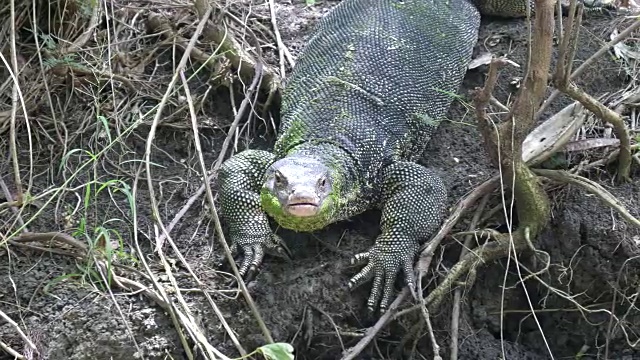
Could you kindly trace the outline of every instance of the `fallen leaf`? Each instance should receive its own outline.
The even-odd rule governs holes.
[[[565,150],[571,152],[584,151],[597,148],[611,146],[619,146],[619,139],[611,138],[598,138],[594,139],[588,139],[570,142],[566,145]]]

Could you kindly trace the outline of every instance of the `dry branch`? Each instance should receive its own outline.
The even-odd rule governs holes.
[[[450,360],[456,360],[458,352],[459,318],[462,294],[462,288],[455,288],[452,310],[451,325]],[[476,228],[480,220],[480,217],[484,212],[487,203],[490,198],[490,194],[488,192],[482,199],[476,210],[468,228],[471,231]],[[473,235],[468,235],[466,238],[461,250],[458,261],[463,261],[468,252],[471,251],[471,246],[474,239]]]
[[[522,159],[522,144],[535,125],[534,115],[542,100],[546,89],[551,59],[551,53],[554,29],[553,8],[553,0],[537,0],[535,5],[536,9],[536,14],[530,54],[537,54],[530,57],[523,85],[519,90],[510,113],[491,135],[483,133],[487,148],[497,149],[497,153],[494,157],[501,169],[503,182],[506,186],[511,187],[516,201],[517,213],[523,228],[529,228],[534,238],[548,222],[550,212],[548,199],[537,178]],[[490,76],[484,88],[476,91],[476,112],[480,115],[479,122],[486,129],[487,118],[483,109],[488,105],[489,95],[495,81]],[[496,65],[492,65],[493,73],[496,77]]]
[[[479,124],[484,136],[485,144],[491,157],[501,169],[502,183],[512,190],[520,223],[519,229],[513,234],[491,234],[497,242],[491,242],[468,254],[452,268],[450,272],[434,291],[430,292],[424,302],[430,311],[434,311],[450,291],[454,283],[459,277],[475,268],[481,262],[486,262],[509,256],[512,250],[514,254],[529,247],[527,239],[535,237],[547,225],[550,215],[549,200],[537,178],[525,163],[522,156],[522,144],[535,125],[534,114],[542,101],[546,89],[551,60],[554,26],[554,0],[535,0],[536,15],[530,53],[537,56],[530,56],[525,77],[512,108],[501,124],[497,125],[493,131],[489,125],[490,121],[485,110],[491,100],[491,93],[497,78],[497,62],[492,62],[485,87],[475,92],[475,101]],[[424,255],[425,260],[420,268],[423,274],[428,267],[434,250]]]
[[[553,77],[553,82],[556,88],[584,106],[602,120],[613,125],[614,132],[620,141],[620,146],[618,158],[618,172],[616,176],[618,181],[630,181],[631,153],[631,146],[629,133],[623,120],[619,114],[605,106],[593,97],[579,88],[575,83],[571,82],[571,71],[578,40],[582,17],[582,12],[583,6],[581,5],[577,14],[575,12],[577,5],[577,0],[572,0],[570,13],[566,25],[567,30],[561,40],[558,63],[555,73]]]
[[[613,129],[615,134],[620,141],[619,152],[617,159],[618,163],[617,180],[621,182],[626,182],[630,181],[631,156],[631,145],[629,133],[621,116],[601,103],[596,99],[576,86],[574,83],[568,83],[561,80],[554,79],[555,86],[573,99],[580,102],[586,108],[592,112],[601,119],[613,125]]]
[[[57,232],[49,233],[29,233],[10,239],[9,242],[18,246],[22,246],[41,251],[46,251],[60,254],[54,247],[44,248],[33,246],[29,246],[29,242],[51,243],[56,240],[72,247],[72,252],[62,253],[67,256],[71,256],[93,261],[96,267],[104,274],[108,274],[114,285],[124,290],[131,291],[141,291],[165,310],[171,315],[176,315],[173,319],[180,337],[185,347],[184,349],[190,359],[194,358],[192,354],[191,349],[183,335],[182,328],[184,327],[199,345],[211,354],[210,358],[219,358],[225,360],[231,360],[229,358],[209,344],[206,338],[199,329],[197,325],[192,318],[173,305],[172,301],[166,292],[163,286],[160,286],[154,276],[147,276],[146,279],[151,280],[159,292],[155,292],[151,289],[137,282],[116,274],[115,275],[114,268],[119,266],[108,266],[106,260],[102,256],[98,257],[87,252],[88,250],[87,246],[80,241],[65,233]],[[143,255],[140,260],[146,267],[146,262]],[[35,350],[35,346],[29,342],[29,347]]]
[[[218,44],[229,61],[239,72],[239,77],[248,86],[250,91],[255,90],[256,81],[266,90],[270,92],[277,86],[277,75],[269,68],[265,69],[265,81],[261,81],[260,57],[253,56],[235,36],[227,21],[238,21],[225,19],[214,24],[208,18],[203,31],[204,38]],[[506,235],[492,234],[500,241],[487,244],[477,249],[467,257],[462,257],[459,263],[436,289],[428,295],[424,302],[429,311],[434,311],[437,307],[449,294],[457,279],[484,263],[478,260],[478,255],[488,261],[510,255]],[[510,132],[513,128],[520,125],[523,118],[514,110],[496,134],[494,126],[486,126],[487,131],[483,131],[483,136],[492,138],[492,143],[485,143],[494,147],[487,147],[488,153],[495,155],[494,162],[506,170],[503,178],[508,186],[514,177],[508,174],[509,169],[517,180],[530,180],[534,178],[524,164],[518,164],[525,169],[518,167],[516,163],[504,157],[505,153],[513,158],[520,159],[513,148],[508,152],[501,148],[506,143],[515,142],[520,135]],[[459,203],[458,206],[439,232],[431,241],[424,246],[416,270],[421,276],[426,275],[436,248],[444,237],[456,224],[464,212],[470,208],[480,197],[494,189],[498,182],[498,176],[492,178]],[[210,55],[196,48],[190,48],[189,41],[173,31],[169,21],[152,13],[148,23],[153,26],[153,17],[158,16],[155,20],[162,21],[155,30],[186,52],[192,51],[187,55],[211,69],[216,70],[211,60],[215,59],[219,56],[217,51]],[[174,325],[179,328],[182,322],[188,323],[192,321],[188,313],[169,301],[166,293],[160,291],[156,292],[152,289],[124,278],[114,275],[113,278],[115,283],[122,288],[131,288],[141,291],[165,308],[175,318]],[[348,358],[354,358],[374,337],[379,330],[389,321],[399,316],[398,309],[401,303],[407,296],[409,292],[405,288],[387,312],[374,327],[368,329],[366,335],[355,348],[350,349]],[[80,242],[74,243],[72,238],[61,237],[61,233],[49,233],[47,234],[25,234],[12,240],[17,242],[24,243],[36,241],[62,240],[69,245],[78,248],[84,245]],[[95,33],[95,20],[99,6],[94,11],[92,18],[85,30],[87,30],[75,39],[64,39],[71,44],[66,50],[80,51]],[[224,142],[224,147],[213,173],[224,157],[226,150],[243,113],[244,108],[249,107],[251,94],[248,94],[242,105]],[[100,73],[95,71],[84,74],[106,78],[122,81],[131,90],[132,86],[127,77],[118,78],[119,75],[106,71]],[[202,334],[197,328],[188,328],[190,324],[186,324],[187,329],[177,329],[182,336],[185,331],[194,338],[195,342],[207,343]],[[525,249],[526,239],[523,234],[527,234],[526,228],[515,233],[514,238],[518,250]],[[539,190],[538,184],[527,187],[521,187],[520,196],[525,198],[532,195],[527,190]],[[172,224],[158,234],[157,240],[160,244],[166,239],[171,231]],[[202,10],[204,6],[209,7],[215,5],[199,1],[195,5],[200,16],[208,12]],[[485,125],[492,125],[486,114],[486,110],[481,106],[476,106],[477,111],[484,111]],[[491,89],[491,71],[484,90]],[[207,186],[203,185],[194,197],[200,197]],[[213,203],[209,188],[207,189],[209,204]],[[180,212],[171,223],[178,221],[184,212]],[[530,106],[536,108],[535,104],[519,104],[523,107]],[[491,91],[486,91],[489,96],[489,103],[494,100],[491,96]],[[524,125],[529,126],[528,119],[524,116]],[[519,94],[520,98],[525,98],[526,92]],[[187,203],[186,208],[193,203],[191,198]],[[260,51],[259,43],[255,48],[256,52]],[[415,311],[422,309],[421,305],[415,307]],[[192,349],[185,349],[186,353],[191,354]],[[492,68],[497,76],[497,69],[492,65]],[[157,113],[162,113],[162,105]],[[544,176],[544,174],[534,171],[538,175]],[[535,68],[535,63],[528,68]],[[78,74],[77,69],[74,69],[74,74]],[[30,96],[37,98],[37,93]],[[256,36],[250,34],[254,41]],[[483,99],[479,104],[486,103]],[[36,106],[28,105],[30,109]],[[0,129],[3,123],[0,119]],[[133,232],[137,237],[138,231]],[[53,68],[54,72],[60,68]],[[160,222],[159,216],[155,220]],[[56,249],[47,249],[51,252]],[[5,205],[0,203],[0,208]],[[219,18],[225,18],[224,14]],[[141,69],[146,63],[142,63]],[[184,342],[182,346],[188,346]],[[74,68],[69,64],[70,69]],[[156,210],[155,215],[159,215]],[[147,176],[151,177],[149,172]],[[198,130],[194,127],[194,131]]]
[[[194,49],[197,40],[209,19],[212,9],[210,7],[201,17],[197,27],[186,48],[184,53],[170,82],[168,85],[163,98],[156,111],[147,140],[145,150],[145,158],[144,167],[146,172],[149,197],[151,204],[151,208],[155,222],[155,226],[165,235],[166,239],[183,265],[187,268],[190,274],[195,278],[195,275],[167,231],[159,211],[154,188],[150,157],[153,143],[159,121],[162,116],[162,112],[170,93],[175,85],[186,64],[192,49]],[[199,326],[194,326],[186,329],[190,331],[191,337],[202,349],[208,353],[208,358],[216,358],[213,356],[214,350],[204,335]],[[184,317],[179,319],[182,322],[189,319],[188,323],[194,323],[188,307],[177,291],[178,297],[184,308],[185,312]],[[156,242],[156,252],[163,258],[162,242]],[[176,307],[176,312],[171,313],[172,319],[176,324],[179,314]],[[242,292],[248,302],[252,302],[251,295],[246,291]],[[254,313],[254,315],[261,323],[260,313]],[[268,331],[264,334],[267,339],[272,340]],[[136,245],[139,251],[138,241],[136,237]],[[183,340],[183,346],[187,352],[186,345]],[[139,171],[140,172],[144,166],[140,166]],[[148,273],[150,271],[145,263]],[[160,288],[159,291],[163,292]]]
[[[263,62],[261,58],[255,59],[236,38],[223,16],[222,21],[214,22],[209,20],[203,31],[203,38],[207,41],[217,44],[218,48],[214,54],[207,54],[203,51],[195,47],[190,50],[190,57],[208,68],[212,72],[218,71],[213,60],[223,55],[238,73],[242,81],[248,84],[253,78],[258,62]],[[185,51],[188,45],[188,40],[175,33],[172,28],[169,20],[159,15],[151,14],[148,19],[149,32],[160,34],[169,41]],[[264,67],[264,78],[261,84],[261,89],[269,94],[275,93],[279,86],[279,78],[271,69]],[[201,1],[196,1],[195,9],[201,17],[212,4]],[[254,34],[253,38],[256,51],[260,51],[260,47]],[[252,33],[250,29],[246,30]]]
[[[577,185],[581,187],[600,198],[605,204],[609,206],[621,215],[627,221],[640,229],[640,221],[633,216],[617,198],[600,185],[593,181],[575,174],[559,170],[536,169],[532,170],[537,174],[559,182]]]
[[[529,233],[529,229],[525,228],[514,233],[512,237],[508,234],[502,234],[490,231],[481,231],[474,235],[480,237],[490,237],[494,240],[468,252],[463,258],[452,267],[447,275],[439,285],[432,291],[429,294],[425,300],[427,305],[432,311],[436,311],[442,302],[453,288],[458,279],[469,272],[470,270],[499,259],[504,258],[509,256],[510,252],[519,252],[528,248],[528,246],[525,235]]]
[[[606,44],[590,57],[571,74],[569,80],[575,79],[578,77],[590,66],[598,59],[608,52],[613,47],[617,44],[626,39],[635,31],[640,27],[640,21],[635,21],[627,28]],[[560,91],[556,89],[552,93],[545,101],[538,111],[536,113],[536,119],[538,119],[542,114],[560,94]]]

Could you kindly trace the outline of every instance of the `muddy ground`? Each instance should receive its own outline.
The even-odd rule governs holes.
[[[479,269],[474,285],[465,288],[461,313],[459,359],[550,359],[603,359],[607,342],[609,359],[640,359],[640,351],[627,344],[638,340],[640,312],[632,302],[640,285],[640,233],[598,199],[573,186],[548,187],[554,204],[552,224],[533,244],[551,257],[548,271],[540,273],[540,281],[527,279],[522,287],[514,261],[497,261]],[[185,355],[167,313],[145,296],[113,288],[111,296],[89,271],[91,265],[68,256],[15,248],[9,257],[5,251],[0,269],[0,308],[20,324],[35,341],[43,359],[185,359]],[[369,286],[350,292],[343,286],[359,269],[349,265],[350,256],[369,247],[378,232],[378,213],[368,213],[315,234],[297,234],[279,230],[296,257],[292,264],[267,256],[260,274],[248,286],[275,341],[294,343],[298,359],[338,359],[343,349],[355,345],[368,323],[364,311]],[[32,195],[60,187],[77,170],[76,176],[53,202],[46,204],[48,197],[39,198],[39,207],[27,208],[23,216],[32,232],[65,231],[90,245],[99,226],[118,230],[122,237],[118,264],[138,267],[125,258],[133,252],[133,229],[129,204],[122,192],[105,191],[89,196],[85,207],[86,182],[117,179],[133,187],[138,161],[143,158],[149,126],[143,124],[90,167],[78,168],[89,156],[78,153],[62,158],[74,148],[98,152],[108,142],[96,126],[80,126],[86,104],[72,103],[56,114],[76,136],[64,147],[52,138],[37,135],[33,155],[33,170],[29,170],[29,147],[24,126],[20,130],[20,161],[24,180],[33,175]],[[487,70],[484,66],[470,71],[449,114],[449,120],[441,126],[423,162],[441,173],[450,192],[450,206],[493,174],[468,105],[470,89],[482,84]],[[194,271],[204,283],[244,347],[250,350],[265,343],[257,324],[241,296],[228,286],[229,276],[220,272],[224,260],[202,197],[170,234]],[[168,223],[201,183],[191,130],[160,126],[152,155],[154,188],[163,222]],[[525,65],[527,36],[524,20],[484,19],[476,53],[507,54],[516,64]],[[310,7],[299,1],[276,1],[279,24],[283,41],[295,57],[318,19],[338,2],[323,0]],[[228,356],[239,356],[204,296],[192,290],[198,288],[168,246],[164,249],[194,314],[213,345]],[[220,126],[200,129],[207,167],[214,163],[232,117],[227,90],[214,91],[201,113]],[[404,347],[398,346],[417,319],[417,313],[409,313],[385,328],[376,342],[363,353],[361,359],[408,359],[413,339]],[[611,55],[605,55],[577,83],[596,97],[610,95],[628,86],[631,80]],[[141,178],[137,198],[138,234],[145,258],[164,285],[171,287],[153,249],[155,242],[147,183]],[[584,21],[575,68],[602,46],[617,23],[607,16],[590,16]],[[589,177],[616,195],[635,217],[640,216],[640,174],[636,170],[633,183],[613,185],[611,172],[603,168],[589,172]],[[451,310],[451,296],[431,319],[443,358],[448,356]],[[436,256],[437,262],[429,289],[453,266],[461,248],[458,242],[450,237]],[[508,65],[501,73],[495,96],[506,104],[523,69]],[[12,327],[4,322],[0,329],[0,339],[20,351],[25,346]],[[252,147],[268,147],[274,139],[263,124],[255,126]],[[423,330],[415,348],[414,359],[433,358],[430,340]],[[563,166],[602,157],[604,149],[565,156]],[[520,261],[529,269],[540,271],[544,266],[544,255],[520,257]],[[6,156],[0,165],[3,180],[12,188],[11,168]],[[553,114],[569,102],[563,98],[548,109],[546,116]],[[614,311],[620,323],[611,322],[609,314],[601,310]],[[504,221],[496,216],[490,226],[503,227]],[[262,2],[253,11],[269,14]],[[11,225],[2,219],[0,229],[7,232]],[[2,154],[8,154],[8,142],[2,141]],[[86,221],[86,231],[72,232]],[[588,126],[590,136],[598,132],[597,127]],[[535,307],[537,321],[531,317],[530,306]],[[489,205],[499,204],[497,194]],[[132,279],[142,278],[123,270]],[[576,302],[588,309],[580,312]],[[247,145],[241,140],[239,150]]]

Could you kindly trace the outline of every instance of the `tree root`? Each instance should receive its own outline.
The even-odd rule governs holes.
[[[425,302],[428,308],[432,311],[436,311],[442,302],[455,286],[456,282],[463,276],[468,273],[477,271],[478,266],[503,258],[508,257],[511,251],[520,252],[528,248],[534,249],[529,239],[531,233],[530,228],[525,227],[512,234],[504,234],[491,230],[484,230],[473,233],[476,237],[488,237],[493,240],[484,244],[476,249],[471,250],[457,263],[451,269],[443,281],[425,298]]]
[[[460,311],[462,293],[462,289],[459,287],[455,289],[453,303],[451,321],[451,331],[450,354],[450,359],[457,359],[459,341],[458,343]],[[479,204],[469,225],[469,231],[473,231],[477,226],[490,198],[490,194],[486,194]],[[458,261],[463,261],[465,256],[471,251],[472,245],[474,238],[473,234],[469,234],[466,238],[461,250]],[[468,273],[472,275],[467,278],[466,286],[471,286],[475,279],[475,272],[473,270]]]
[[[509,207],[503,194],[502,203],[509,223],[510,233],[502,234],[495,231],[485,231],[474,235],[485,235],[494,240],[470,251],[451,269],[445,278],[424,300],[424,304],[430,311],[434,311],[448,295],[460,277],[467,273],[474,280],[477,265],[510,256],[532,247],[530,240],[538,235],[550,220],[550,206],[548,197],[539,180],[523,160],[522,153],[522,144],[535,125],[534,115],[542,101],[547,86],[553,41],[554,23],[554,0],[535,0],[536,14],[530,44],[530,54],[537,54],[529,57],[523,85],[519,90],[513,105],[503,122],[497,125],[490,119],[487,110],[498,75],[498,67],[502,62],[498,60],[491,61],[488,77],[483,88],[476,90],[473,96],[479,128],[485,141],[485,147],[492,161],[500,169],[502,194],[506,193],[505,188],[511,188],[520,225],[516,231],[512,233]]]
[[[203,37],[208,41],[219,45],[215,54],[223,54],[233,68],[238,71],[239,78],[245,83],[250,83],[254,76],[258,62],[262,63],[261,51],[256,37],[251,30],[247,29],[255,43],[254,46],[258,55],[257,59],[248,52],[236,38],[230,28],[226,25],[225,20],[215,23],[209,20],[203,31]],[[148,25],[151,32],[160,34],[165,38],[183,50],[187,50],[188,40],[175,33],[167,20],[159,15],[153,14],[148,17]],[[263,80],[260,85],[260,89],[269,95],[267,104],[271,101],[280,84],[279,76],[270,68],[263,65]],[[219,55],[210,55],[195,47],[191,51],[190,56],[213,72],[219,72],[214,61]],[[205,13],[208,7],[213,6],[207,2],[197,0],[195,7],[200,17]]]
[[[426,275],[428,269],[436,249],[440,243],[453,228],[465,212],[469,209],[482,197],[494,190],[498,183],[499,177],[496,175],[483,183],[462,199],[460,200],[451,214],[437,233],[425,244],[421,248],[419,258],[414,268],[417,274],[421,277]],[[389,322],[402,314],[406,313],[406,310],[399,312],[399,306],[406,298],[410,293],[409,288],[405,286],[402,291],[391,304],[386,312],[382,314],[375,324],[367,329],[364,336],[357,344],[343,352],[343,356],[340,360],[354,360],[374,338],[379,331]]]
[[[640,221],[632,215],[629,212],[620,201],[603,187],[597,183],[581,176],[564,171],[559,170],[533,169],[534,173],[552,180],[576,185],[581,187],[595,195],[607,205],[617,212],[626,220],[630,223],[640,228]]]

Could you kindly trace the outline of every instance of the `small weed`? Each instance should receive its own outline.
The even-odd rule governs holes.
[[[247,358],[255,354],[261,354],[265,359],[270,360],[293,360],[294,358],[293,352],[294,350],[293,346],[287,343],[273,343],[271,344],[263,345],[252,352],[242,357],[233,360],[238,360]]]

